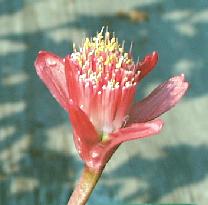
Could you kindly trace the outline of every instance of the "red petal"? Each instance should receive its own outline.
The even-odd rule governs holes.
[[[76,105],[71,101],[70,100],[69,109],[71,123],[75,134],[75,143],[78,150],[83,159],[87,157],[83,156],[86,154],[87,155],[91,147],[100,141],[99,135],[98,134],[93,125],[90,121],[87,115]]]
[[[143,61],[139,62],[138,65],[139,70],[141,71],[139,75],[138,80],[139,81],[151,71],[156,65],[158,61],[158,54],[155,50],[153,53],[146,56]]]
[[[79,83],[78,81],[77,83],[77,78],[76,74],[77,75],[75,71],[76,69],[75,65],[71,62],[70,57],[71,56],[67,56],[65,59],[65,69],[67,85],[69,95],[70,99],[72,99],[74,103],[78,103],[79,90],[77,86]]]
[[[93,148],[90,152],[91,158],[90,160],[86,162],[87,164],[95,169],[100,169],[105,166],[105,165],[112,155],[116,150],[121,143],[128,141],[146,137],[157,134],[161,131],[163,124],[162,120],[158,119],[156,120],[144,123],[135,123],[128,127],[119,129],[117,132],[112,133],[109,135],[110,139],[110,140],[105,143],[100,143],[94,147]]]
[[[185,93],[188,87],[188,83],[184,81],[184,76],[182,73],[182,75],[174,77],[168,80],[162,84],[157,87],[151,94],[141,101],[135,104],[131,110],[129,114],[129,119],[128,124],[130,124],[136,122],[145,122],[154,119],[170,109],[171,108],[176,105],[176,104],[181,98]]]
[[[163,121],[159,119],[157,119],[155,120],[143,123],[136,123],[132,124],[128,127],[122,128],[115,132],[111,134],[110,135],[110,136],[112,140],[111,146],[114,146],[123,143],[123,142],[146,137],[159,133],[163,126]]]
[[[40,51],[34,65],[36,69],[37,73],[41,79],[45,84],[51,93],[64,109],[67,110],[68,102],[68,93],[66,83],[66,82],[63,59],[59,57],[52,53],[45,51]]]

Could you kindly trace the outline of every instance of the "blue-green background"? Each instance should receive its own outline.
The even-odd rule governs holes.
[[[134,42],[133,50],[135,58],[139,55],[142,59],[147,53],[157,50],[160,55],[159,63],[156,68],[138,87],[137,99],[140,99],[146,95],[156,86],[165,80],[177,74],[184,73],[191,85],[189,91],[178,106],[163,116],[165,127],[160,135],[147,139],[126,143],[119,148],[107,166],[104,174],[90,200],[90,204],[100,205],[130,203],[194,203],[202,205],[206,205],[208,200],[208,117],[208,60],[207,56],[208,46],[208,1],[204,0],[80,0],[61,0],[57,1],[45,0],[0,0],[0,205],[49,205],[65,204],[81,171],[82,164],[74,148],[70,126],[67,114],[62,110],[36,75],[33,64],[39,50],[43,49],[52,51],[60,55],[64,56],[72,50],[72,42],[79,44],[84,34],[89,35],[95,34],[104,25],[108,25],[110,31],[114,31],[121,41],[125,39],[127,50],[130,42]],[[131,13],[132,9],[147,12],[150,20],[140,22],[119,16],[118,12]]]

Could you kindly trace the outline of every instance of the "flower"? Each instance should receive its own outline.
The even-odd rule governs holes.
[[[62,58],[50,52],[44,51],[40,51],[35,62],[35,66],[37,73],[53,95],[63,108],[69,113],[72,126],[75,145],[81,157],[87,166],[97,170],[102,169],[120,144],[126,141],[132,140],[158,134],[162,128],[163,124],[162,120],[156,118],[174,106],[181,98],[185,93],[188,87],[183,74],[175,77],[171,78],[157,87],[152,93],[141,101],[133,104],[133,101],[136,91],[137,84],[154,68],[158,60],[158,53],[154,52],[148,55],[141,61],[134,63],[131,52],[125,53],[124,46],[119,44],[118,39],[113,36],[107,31],[103,35],[103,29],[92,39],[86,38],[81,48],[78,50],[74,47],[72,54]]]

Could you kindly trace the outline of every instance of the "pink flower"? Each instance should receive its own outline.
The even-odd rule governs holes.
[[[153,135],[158,134],[162,128],[163,124],[162,120],[156,118],[174,106],[181,98],[188,88],[188,84],[185,80],[183,74],[172,78],[160,85],[148,96],[141,101],[133,104],[133,101],[136,91],[137,84],[154,68],[158,60],[158,55],[156,51],[148,55],[140,62],[134,63],[131,53],[124,53],[124,48],[120,45],[115,37],[111,37],[107,30],[103,37],[103,30],[92,39],[86,38],[82,46],[78,51],[74,47],[74,52],[64,58],[61,58],[52,53],[45,51],[40,51],[35,62],[35,67],[38,74],[52,94],[64,109],[70,114],[70,118],[73,129],[74,140],[77,149],[81,157],[87,166],[97,170],[102,169],[120,144],[126,141],[147,137]]]

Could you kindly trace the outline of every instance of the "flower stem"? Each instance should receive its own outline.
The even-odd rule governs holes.
[[[101,175],[103,170],[96,171],[91,169],[90,168],[85,166],[85,167],[81,176],[69,200],[67,205],[85,205],[90,196],[90,195],[94,188],[97,182]]]

